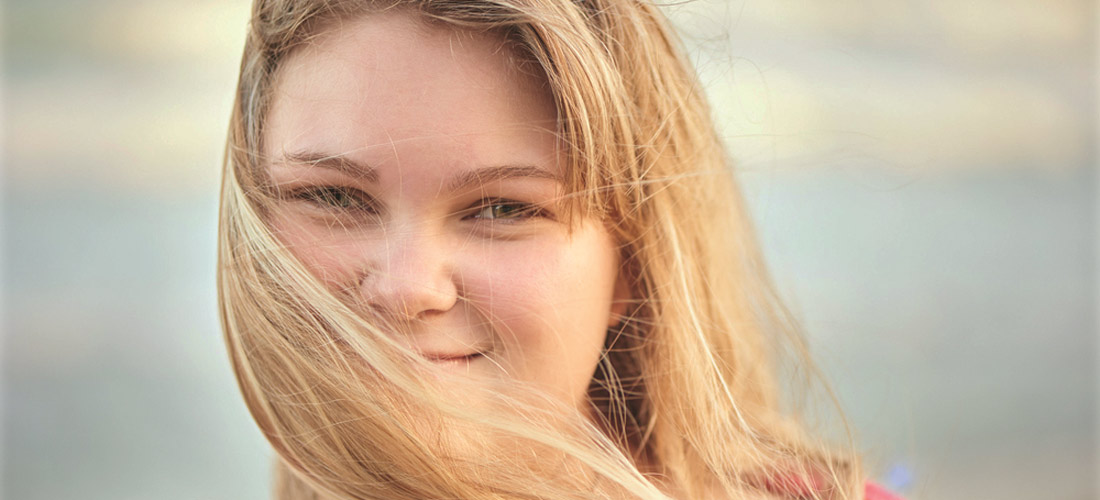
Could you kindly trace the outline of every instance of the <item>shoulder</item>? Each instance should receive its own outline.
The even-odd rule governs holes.
[[[763,490],[772,495],[777,495],[782,498],[817,498],[816,493],[824,493],[824,481],[807,480],[799,476],[789,475],[780,475],[772,476],[758,484]],[[870,481],[865,481],[863,491],[862,500],[905,500],[904,498],[893,493],[881,486]]]
[[[902,497],[895,495],[884,488],[872,482],[866,482],[864,490],[864,496],[865,500],[904,500]]]

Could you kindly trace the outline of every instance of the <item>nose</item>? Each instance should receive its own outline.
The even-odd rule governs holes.
[[[453,263],[442,241],[421,231],[414,230],[396,234],[387,235],[379,241],[359,284],[361,294],[369,306],[386,315],[398,320],[424,319],[429,316],[450,310],[456,304],[458,292],[456,284]]]

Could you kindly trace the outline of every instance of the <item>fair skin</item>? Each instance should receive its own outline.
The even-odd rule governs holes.
[[[372,15],[331,28],[287,59],[277,78],[263,139],[268,173],[279,197],[270,219],[277,236],[312,273],[334,291],[400,325],[394,338],[430,361],[449,378],[485,377],[528,384],[575,408],[583,408],[586,391],[602,351],[607,328],[619,322],[626,298],[616,244],[600,221],[583,217],[567,225],[563,200],[562,169],[554,103],[542,79],[517,71],[514,55],[498,37],[431,26],[404,12]]]

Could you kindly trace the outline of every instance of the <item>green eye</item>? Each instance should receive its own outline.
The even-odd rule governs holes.
[[[341,208],[349,208],[356,205],[357,201],[345,191],[340,189],[325,189],[320,192],[318,200],[328,205]]]
[[[475,219],[496,220],[515,220],[538,216],[541,214],[541,208],[528,203],[506,201],[504,200],[493,200],[474,211],[470,217]]]
[[[331,209],[372,211],[373,207],[366,195],[356,193],[349,189],[335,186],[323,186],[305,189],[293,194],[293,197],[316,205],[322,208]]]

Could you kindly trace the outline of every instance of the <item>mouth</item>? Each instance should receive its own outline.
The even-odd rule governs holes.
[[[485,356],[486,352],[472,352],[474,353],[460,354],[438,353],[421,353],[426,359],[438,365],[451,366],[464,366],[475,360],[479,359]]]

